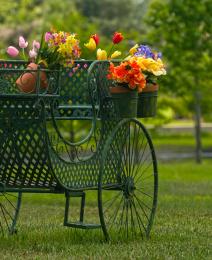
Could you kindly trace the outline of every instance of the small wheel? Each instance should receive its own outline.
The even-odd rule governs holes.
[[[14,193],[9,193],[2,191],[0,191],[0,235],[12,234],[16,233],[16,229],[15,228],[19,212],[21,203],[22,192]],[[1,183],[0,185],[1,187]]]
[[[140,236],[142,237],[147,236],[148,238],[151,229],[156,208],[157,200],[158,183],[157,164],[153,145],[150,137],[147,131],[141,123],[134,119],[127,119],[121,121],[115,128],[112,134],[107,141],[103,153],[100,169],[98,192],[98,203],[100,220],[104,234],[107,240],[114,235],[128,238]]]

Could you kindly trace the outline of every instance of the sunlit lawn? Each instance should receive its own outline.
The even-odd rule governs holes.
[[[103,242],[103,237],[100,231],[87,231],[75,230],[63,227],[64,199],[62,195],[32,195],[28,194],[24,196],[18,227],[19,231],[17,235],[6,238],[0,238],[0,259],[199,259],[211,259],[212,223],[212,161],[206,161],[200,166],[191,161],[189,162],[183,162],[164,164],[159,165],[160,178],[159,189],[159,198],[158,209],[150,240],[140,239],[132,241],[124,241],[107,243]],[[97,212],[92,215],[88,213],[94,222]]]
[[[194,150],[195,146],[195,141],[194,134],[190,133],[178,133],[176,134],[172,133],[166,134],[168,133],[162,134],[163,133],[158,134],[152,133],[152,136],[154,140],[154,145],[158,148],[174,149],[183,149]],[[201,140],[202,142],[202,146],[203,150],[208,149],[212,150],[212,134],[210,133],[203,133],[202,136]]]

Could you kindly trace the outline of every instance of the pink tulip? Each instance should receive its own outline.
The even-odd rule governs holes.
[[[45,38],[45,42],[48,42],[51,38],[52,40],[52,34],[50,32],[46,32],[44,38]]]
[[[40,43],[38,41],[34,40],[33,43],[33,49],[40,49]]]
[[[10,56],[15,57],[19,54],[19,53],[18,49],[12,46],[10,46],[7,48],[7,52]]]
[[[35,58],[37,55],[37,53],[34,48],[33,49],[29,51],[29,54],[30,58]]]
[[[20,36],[19,39],[19,47],[23,49],[27,47],[28,46],[28,42],[26,41],[25,40],[23,36]]]

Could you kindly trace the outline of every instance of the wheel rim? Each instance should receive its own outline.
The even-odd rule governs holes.
[[[16,229],[15,228],[19,212],[21,203],[22,192],[16,193],[9,193],[2,191],[0,191],[0,235],[4,235],[16,233]]]
[[[155,213],[157,201],[157,189],[158,185],[157,172],[157,164],[154,149],[150,138],[146,130],[142,124],[136,120],[123,120],[116,129],[106,145],[105,152],[101,169],[101,173],[99,183],[99,207],[100,219],[104,233],[107,238],[114,235],[128,238],[138,236],[144,237],[149,235]]]

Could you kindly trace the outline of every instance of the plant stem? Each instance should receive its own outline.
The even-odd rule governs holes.
[[[24,48],[22,48],[23,58],[25,61],[26,59]]]
[[[109,51],[108,56],[109,59],[110,55],[111,54],[115,44],[114,43]]]

